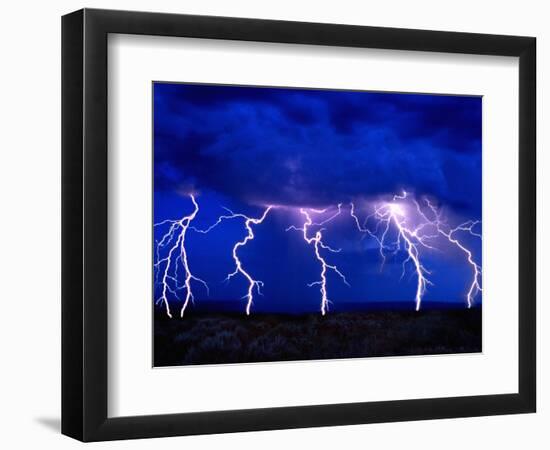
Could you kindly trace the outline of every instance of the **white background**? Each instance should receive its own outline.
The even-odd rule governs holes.
[[[548,197],[549,183],[542,180],[542,172],[550,170],[550,159],[541,151],[550,136],[545,126],[544,106],[549,102],[547,87],[550,58],[550,34],[544,2],[526,1],[512,3],[468,1],[450,3],[421,1],[367,2],[307,2],[207,1],[189,3],[161,1],[121,1],[99,2],[91,0],[85,4],[77,2],[23,2],[4,5],[0,27],[2,52],[2,146],[0,170],[3,214],[0,224],[2,240],[2,310],[0,332],[2,367],[0,374],[1,424],[0,442],[7,448],[72,448],[80,444],[59,435],[60,311],[60,15],[84,6],[284,19],[494,33],[534,35],[538,37],[538,66],[539,230],[548,229],[550,225],[543,199]],[[547,350],[550,334],[543,324],[550,319],[548,307],[541,302],[548,290],[547,257],[550,241],[539,231],[539,413],[535,415],[512,416],[253,433],[96,444],[102,448],[182,448],[220,448],[226,449],[298,447],[305,445],[328,449],[343,445],[354,447],[427,449],[444,447],[448,449],[479,448],[549,448],[550,392],[543,380],[548,377],[550,357]]]
[[[517,291],[518,58],[387,51],[367,49],[340,49],[282,44],[223,42],[209,40],[117,35],[109,40],[109,262],[109,416],[119,416],[353,402],[510,393],[518,392],[517,363],[517,298],[509,294]],[[152,350],[150,330],[152,289],[150,277],[153,245],[151,238],[152,194],[150,179],[152,171],[151,80],[179,80],[216,83],[295,86],[457,94],[483,96],[483,354],[355,359],[340,361],[315,361],[151,369]],[[509,259],[502,257],[502,241],[509,244]]]

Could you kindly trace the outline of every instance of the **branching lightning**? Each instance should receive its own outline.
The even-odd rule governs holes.
[[[219,225],[226,220],[238,218],[244,219],[244,224],[247,231],[247,236],[242,240],[236,243],[232,250],[232,256],[235,263],[235,270],[226,277],[225,281],[229,281],[234,276],[240,273],[248,282],[247,294],[242,298],[247,300],[245,311],[249,315],[253,304],[254,294],[254,288],[256,288],[257,293],[262,295],[261,289],[264,283],[260,280],[255,280],[244,268],[243,264],[238,255],[238,249],[245,246],[249,241],[254,239],[255,235],[251,226],[261,224],[265,219],[273,206],[268,206],[264,211],[260,218],[253,218],[241,213],[235,213],[228,208],[224,208],[227,212],[227,214],[219,216],[215,223],[205,229],[200,229],[192,227],[193,230],[200,233],[207,234]]]
[[[375,212],[366,218],[364,225],[360,228],[358,218],[356,221],[359,228],[367,230],[378,242],[383,263],[384,264],[388,254],[394,255],[403,249],[408,257],[402,263],[403,268],[402,277],[405,273],[407,263],[412,262],[417,279],[417,284],[415,298],[415,307],[416,311],[420,310],[422,300],[428,285],[433,284],[428,278],[430,271],[422,264],[419,249],[423,247],[434,249],[428,241],[435,236],[421,233],[425,226],[423,223],[413,229],[407,222],[406,205],[402,202],[409,196],[405,191],[402,195],[395,195],[391,201],[375,207]],[[376,226],[374,230],[365,228],[368,221],[372,216],[376,222]],[[390,230],[394,226],[396,238],[392,241]]]
[[[190,198],[193,204],[194,208],[192,212],[178,220],[166,220],[154,225],[155,227],[170,224],[168,231],[157,244],[156,252],[157,258],[155,268],[158,272],[164,263],[161,284],[162,288],[161,295],[156,302],[158,304],[164,304],[168,317],[172,318],[168,296],[168,292],[178,298],[177,290],[185,289],[185,296],[183,305],[179,316],[183,317],[185,311],[190,301],[194,302],[194,295],[192,289],[192,281],[198,282],[204,286],[207,292],[209,291],[207,283],[191,273],[189,266],[187,251],[185,245],[187,232],[191,223],[195,218],[199,210],[199,206],[193,194],[190,194]],[[178,284],[177,275],[178,261],[184,269],[184,281],[183,286]],[[169,245],[167,256],[160,258],[161,249]],[[171,276],[170,272],[171,268],[173,272]],[[173,282],[173,287],[169,284]]]
[[[466,256],[468,263],[471,267],[473,272],[473,277],[466,295],[466,300],[469,309],[472,306],[474,299],[478,293],[483,292],[480,284],[482,271],[480,266],[474,261],[472,253],[455,235],[460,232],[465,232],[473,236],[481,238],[481,234],[474,232],[474,228],[481,223],[477,221],[470,220],[461,224],[454,228],[450,228],[442,218],[440,213],[430,200],[426,198],[425,201],[428,207],[434,216],[433,220],[428,219],[422,210],[419,203],[415,200],[416,207],[419,213],[429,224],[434,226],[439,234],[446,238],[449,242],[461,250]]]
[[[246,216],[245,227],[248,233],[246,237],[241,241],[237,242],[233,248],[232,254],[236,267],[234,271],[226,276],[226,280],[229,281],[234,276],[240,273],[241,275],[245,277],[248,282],[247,294],[243,298],[247,299],[246,308],[246,314],[249,315],[253,302],[254,294],[253,296],[254,288],[256,288],[258,294],[262,295],[261,289],[264,284],[262,281],[254,279],[244,268],[242,262],[239,258],[238,253],[238,249],[245,246],[249,241],[254,239],[255,236],[251,225],[257,225],[263,222],[272,208],[272,206],[268,206],[260,218],[253,218]]]
[[[357,229],[363,234],[363,238],[373,238],[377,244],[382,261],[381,271],[388,258],[404,252],[401,279],[405,275],[408,267],[412,267],[412,272],[416,277],[415,310],[420,310],[423,298],[429,286],[433,284],[430,278],[431,273],[422,262],[423,251],[436,250],[434,243],[441,237],[463,253],[472,271],[472,278],[465,296],[468,308],[472,306],[476,296],[481,292],[481,266],[475,262],[473,254],[462,237],[466,234],[482,238],[475,230],[481,221],[470,220],[455,227],[449,226],[436,206],[426,197],[420,202],[407,191],[388,200],[374,206],[374,211],[361,222],[354,202],[349,203],[349,213]],[[182,301],[180,316],[184,315],[189,303],[195,301],[194,284],[201,284],[208,295],[209,285],[191,272],[186,245],[188,230],[205,235],[228,219],[243,219],[247,235],[233,245],[231,254],[236,268],[226,276],[225,282],[240,274],[247,282],[245,313],[250,316],[255,294],[262,295],[263,281],[255,279],[243,263],[239,255],[240,250],[255,238],[253,226],[262,224],[274,206],[267,206],[259,217],[253,217],[224,208],[226,213],[219,216],[215,222],[207,228],[201,229],[192,224],[199,212],[199,206],[194,195],[190,194],[193,209],[188,215],[176,220],[165,220],[154,225],[156,227],[169,227],[156,243],[155,282],[160,285],[160,295],[155,301],[164,307],[168,316],[172,317],[169,296]],[[329,298],[327,273],[332,271],[349,287],[347,279],[337,266],[328,262],[326,252],[337,253],[341,251],[326,244],[323,240],[327,225],[342,214],[342,204],[326,209],[299,208],[304,220],[301,226],[292,225],[286,229],[300,231],[305,242],[311,247],[320,267],[319,279],[308,284],[309,288],[318,285],[321,297],[320,311],[323,316],[327,313],[332,302]]]
[[[335,265],[328,264],[326,260],[321,254],[321,250],[326,250],[330,252],[336,253],[340,252],[340,249],[334,249],[323,243],[323,228],[318,229],[313,236],[308,237],[308,229],[312,226],[321,226],[328,223],[341,214],[341,203],[337,207],[337,212],[328,218],[318,223],[313,222],[310,212],[320,214],[326,212],[326,209],[310,209],[309,211],[303,208],[300,209],[300,213],[305,217],[305,221],[302,227],[290,226],[286,231],[292,230],[302,231],[304,241],[308,244],[313,246],[315,255],[321,266],[320,280],[308,284],[308,288],[316,285],[320,285],[321,301],[320,309],[322,315],[325,315],[331,302],[328,297],[327,288],[327,271],[331,270],[339,276],[348,287],[349,285],[346,278]]]
[[[422,299],[428,286],[433,284],[429,279],[430,271],[422,264],[421,255],[421,249],[435,249],[432,243],[435,238],[442,237],[458,248],[466,255],[468,263],[472,268],[473,277],[466,295],[467,304],[470,309],[476,295],[482,291],[481,284],[481,267],[474,261],[472,251],[455,235],[459,232],[466,232],[473,236],[482,237],[473,230],[480,222],[470,220],[454,228],[449,227],[435,206],[426,197],[424,200],[434,218],[430,219],[422,209],[419,202],[406,191],[399,195],[394,195],[392,201],[376,206],[374,212],[368,216],[362,225],[357,215],[354,203],[350,204],[350,213],[359,231],[366,233],[375,239],[378,244],[382,261],[382,269],[388,255],[392,256],[403,250],[407,256],[403,263],[402,278],[405,273],[407,263],[412,263],[417,280],[417,285],[415,299],[416,310],[420,310]],[[419,224],[415,226],[411,225],[409,220],[415,208],[417,213],[414,222]],[[367,227],[368,222],[372,217],[376,223],[374,229]],[[396,238],[391,240],[391,228],[395,230]]]

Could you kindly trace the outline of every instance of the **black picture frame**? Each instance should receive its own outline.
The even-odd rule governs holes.
[[[536,38],[495,35],[233,18],[84,9],[62,17],[62,433],[83,441],[91,441],[354,424],[535,412],[536,404]],[[107,376],[107,251],[108,239],[107,216],[107,38],[109,33],[168,36],[350,47],[511,56],[519,57],[519,293],[519,393],[473,396],[271,408],[109,418],[107,414],[108,385]]]

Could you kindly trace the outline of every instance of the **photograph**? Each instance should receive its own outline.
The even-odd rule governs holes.
[[[274,86],[225,85],[156,81],[152,82],[153,146],[153,180],[152,255],[154,367],[472,353],[482,352],[482,112],[483,96],[434,93],[382,92]]]

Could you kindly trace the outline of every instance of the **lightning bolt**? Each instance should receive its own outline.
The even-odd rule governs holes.
[[[355,205],[352,201],[350,204],[350,215],[354,221],[359,231],[365,233],[369,231],[368,229],[361,226],[360,221],[355,211]]]
[[[472,252],[466,246],[455,234],[462,232],[466,232],[473,236],[481,238],[481,234],[474,232],[474,228],[481,222],[470,220],[452,228],[441,218],[441,214],[433,204],[426,198],[424,199],[434,218],[430,220],[416,199],[409,200],[410,194],[404,192],[400,195],[394,195],[392,201],[375,207],[374,213],[367,217],[362,226],[355,210],[355,205],[351,202],[350,209],[350,214],[359,230],[375,238],[379,246],[383,266],[388,254],[394,255],[402,249],[407,253],[407,257],[403,262],[403,278],[407,262],[412,262],[417,278],[417,286],[415,298],[416,311],[420,309],[422,300],[428,285],[432,284],[428,278],[429,272],[421,262],[420,253],[420,248],[435,249],[431,244],[431,240],[441,236],[464,253],[473,273],[473,277],[466,295],[468,309],[472,306],[475,296],[482,291],[481,284],[481,268],[474,260]],[[407,221],[408,209],[411,205],[415,207],[421,220],[418,226],[414,227],[409,226]],[[366,225],[371,216],[376,219],[376,226],[374,230],[369,229]],[[396,229],[397,237],[394,241],[389,241],[389,234],[392,227]]]
[[[255,235],[251,226],[261,224],[267,216],[270,210],[274,208],[273,206],[268,206],[259,218],[253,218],[241,213],[235,213],[231,210],[227,208],[223,208],[228,213],[218,217],[216,221],[212,225],[205,229],[199,229],[195,227],[191,227],[193,231],[204,234],[208,233],[221,224],[223,221],[238,218],[244,219],[244,224],[247,231],[247,236],[242,240],[236,243],[232,250],[232,256],[235,263],[235,270],[226,277],[225,281],[229,281],[234,276],[240,273],[248,281],[248,286],[247,293],[244,297],[247,301],[245,310],[247,315],[249,315],[253,304],[254,292],[255,287],[259,295],[264,284],[261,280],[255,280],[244,268],[241,260],[238,255],[238,249],[245,246],[249,241],[254,239]]]
[[[481,234],[474,232],[474,227],[481,223],[479,220],[470,220],[461,224],[454,228],[448,227],[445,221],[441,219],[441,214],[429,199],[425,198],[426,203],[434,217],[433,221],[427,218],[419,204],[415,199],[417,210],[422,217],[429,223],[435,227],[438,233],[448,240],[452,244],[458,248],[464,253],[473,273],[473,277],[466,295],[467,306],[471,309],[474,299],[478,293],[482,292],[482,288],[480,283],[482,274],[481,267],[474,261],[472,252],[454,235],[459,232],[465,232],[473,236],[481,238]]]
[[[308,288],[316,285],[320,285],[321,301],[320,309],[322,315],[325,315],[331,302],[328,297],[327,286],[327,271],[331,270],[339,276],[348,287],[349,285],[345,277],[335,265],[328,264],[322,255],[320,250],[326,250],[330,252],[336,253],[340,252],[340,249],[334,249],[323,243],[323,234],[324,228],[317,230],[312,237],[308,237],[308,230],[310,226],[321,226],[331,221],[341,214],[341,204],[338,204],[336,213],[319,223],[314,223],[309,212],[320,214],[326,212],[326,209],[310,209],[309,211],[303,208],[300,209],[300,213],[305,217],[305,221],[302,227],[290,226],[286,231],[292,230],[301,231],[305,242],[309,245],[313,245],[315,257],[321,265],[320,280],[308,284]]]
[[[426,291],[428,285],[432,284],[428,277],[430,273],[421,262],[419,247],[434,248],[427,241],[435,236],[421,234],[421,231],[425,226],[424,222],[414,229],[407,225],[407,217],[404,206],[401,201],[407,199],[408,194],[404,191],[402,195],[394,195],[392,202],[386,202],[380,206],[376,206],[374,213],[366,218],[364,226],[372,216],[378,222],[374,231],[368,230],[369,234],[375,237],[379,245],[380,253],[382,257],[383,265],[389,252],[393,255],[404,249],[408,257],[402,263],[403,270],[402,277],[404,276],[407,263],[412,262],[417,278],[417,284],[415,298],[415,307],[416,311],[420,310],[422,299]],[[392,224],[397,234],[395,241],[388,241],[388,237]],[[359,222],[357,218],[357,225],[359,226]],[[361,230],[367,228],[359,227]],[[380,233],[380,226],[383,228]]]
[[[208,293],[209,287],[205,281],[192,274],[189,267],[187,251],[185,246],[186,236],[191,223],[195,218],[199,211],[199,206],[193,194],[189,195],[194,208],[192,212],[178,220],[165,220],[154,225],[155,227],[170,224],[168,231],[157,244],[156,253],[157,257],[157,261],[154,266],[157,271],[156,279],[158,280],[158,272],[164,263],[161,284],[162,288],[161,295],[156,301],[157,304],[164,304],[168,316],[172,318],[168,296],[169,293],[178,298],[177,290],[185,289],[185,298],[179,315],[183,317],[185,311],[190,301],[194,303],[194,295],[192,289],[192,280],[203,285]],[[178,261],[184,269],[183,285],[178,285]],[[160,258],[161,249],[169,245],[167,256]],[[175,287],[169,286],[171,281]],[[173,272],[170,271],[172,267]]]
[[[255,287],[259,295],[262,295],[261,289],[264,284],[262,281],[254,279],[244,268],[242,262],[239,258],[238,253],[239,248],[244,247],[249,241],[253,240],[255,236],[251,225],[259,225],[264,221],[272,207],[273,206],[268,206],[263,213],[260,218],[252,218],[241,214],[233,216],[245,217],[245,227],[248,233],[245,238],[234,245],[232,252],[233,259],[236,267],[234,271],[226,276],[226,281],[228,281],[234,276],[240,273],[248,282],[247,294],[243,298],[247,299],[246,308],[246,315],[249,315],[253,302],[254,295],[253,294]]]

